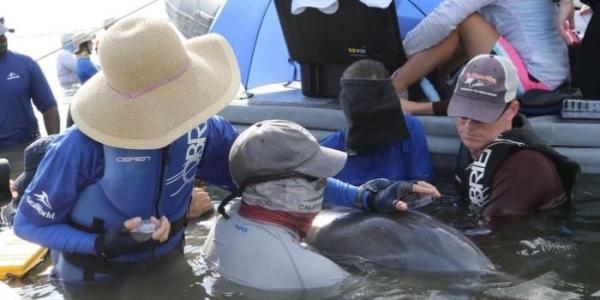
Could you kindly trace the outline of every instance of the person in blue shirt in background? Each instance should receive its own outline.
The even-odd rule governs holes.
[[[92,53],[94,36],[84,33],[79,33],[74,36],[73,41],[75,48],[74,54],[75,54],[77,62],[76,69],[77,76],[82,85],[99,71],[98,67],[92,62],[90,57]],[[66,126],[67,128],[73,125],[70,107],[67,114]]]
[[[354,185],[359,185],[376,178],[385,178],[391,180],[416,180],[433,181],[432,165],[424,131],[418,119],[411,115],[403,115],[398,97],[395,92],[388,72],[380,62],[370,59],[363,59],[352,64],[344,72],[340,81],[341,89],[339,98],[341,107],[347,121],[347,128],[339,131],[327,137],[321,141],[321,145],[335,149],[345,151],[349,154],[346,166],[334,177]]]
[[[99,52],[103,70],[83,85],[74,97],[71,110],[75,125],[60,135],[50,145],[31,182],[25,190],[14,219],[14,232],[20,237],[51,249],[55,272],[63,281],[100,280],[135,273],[149,274],[159,266],[167,265],[183,260],[184,229],[194,178],[235,192],[237,188],[229,173],[228,159],[229,151],[238,135],[237,130],[223,118],[214,115],[233,100],[240,88],[239,68],[232,50],[222,36],[209,34],[182,42],[173,26],[167,20],[142,17],[119,20],[102,37]],[[436,188],[418,183],[398,182],[361,190],[351,185],[332,179],[327,182],[325,198],[339,205],[356,206],[369,210],[382,211],[407,210],[407,205],[401,199],[414,192],[440,196]]]
[[[77,74],[82,85],[83,84],[98,72],[98,69],[91,60],[90,57],[92,53],[94,36],[86,33],[78,33],[74,38],[75,52],[74,52],[77,58]]]
[[[14,31],[4,25],[3,18],[0,22],[0,158],[7,158],[11,164],[12,174],[20,174],[23,170],[23,151],[25,147],[35,140],[40,137],[38,122],[34,114],[32,103],[42,114],[47,134],[54,134],[59,132],[60,122],[56,101],[40,67],[33,59],[28,56],[8,50],[8,42],[5,34]]]

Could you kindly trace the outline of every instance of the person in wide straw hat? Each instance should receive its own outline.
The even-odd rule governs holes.
[[[55,271],[64,281],[76,281],[145,270],[160,262],[166,262],[181,256],[185,220],[195,178],[202,178],[214,184],[233,187],[227,168],[227,155],[229,147],[238,133],[226,120],[213,115],[233,100],[240,86],[239,70],[232,50],[223,37],[211,34],[182,42],[175,30],[166,20],[138,17],[122,20],[114,24],[102,38],[99,54],[102,70],[83,85],[74,97],[71,109],[75,125],[62,134],[48,147],[47,152],[30,184],[25,190],[14,224],[15,232],[23,238],[50,247],[56,254]]]

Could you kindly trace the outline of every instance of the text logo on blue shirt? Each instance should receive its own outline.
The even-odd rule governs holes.
[[[167,185],[176,184],[180,187],[170,196],[178,194],[181,190],[194,180],[197,167],[204,151],[206,139],[207,128],[206,124],[202,124],[188,132],[187,137],[187,142],[188,146],[186,152],[186,159],[182,167],[182,170],[173,176],[167,179]]]
[[[19,75],[14,72],[10,72],[7,77],[6,79],[7,81],[15,79],[19,79],[20,77]]]
[[[49,201],[49,198],[45,191],[43,191],[39,194],[34,194],[34,199],[31,198],[31,196],[27,195],[26,203],[31,207],[41,216],[48,219],[55,219],[55,212],[48,211],[42,206],[44,206],[52,211],[52,207]]]
[[[137,162],[144,162],[152,160],[150,156],[142,156],[140,157],[118,157],[116,158],[116,162],[120,163]]]

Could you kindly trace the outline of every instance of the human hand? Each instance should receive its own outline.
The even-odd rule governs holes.
[[[166,216],[161,216],[160,220],[154,217],[151,217],[150,220],[155,226],[155,230],[152,234],[152,239],[160,242],[161,243],[165,242],[168,239],[171,227],[171,225]]]
[[[189,210],[188,219],[196,218],[213,209],[213,205],[210,197],[207,191],[202,188],[193,188],[192,192]]]
[[[366,205],[369,209],[380,212],[406,211],[408,207],[407,203],[402,200],[411,195],[417,194],[421,197],[428,196],[435,198],[442,196],[437,189],[432,185],[423,181],[412,182],[404,181],[399,181],[395,182],[381,178],[368,181],[359,188],[359,197],[363,197],[363,192],[368,192]]]
[[[408,203],[408,208],[412,209],[421,207],[427,205],[432,202],[436,198],[441,197],[441,194],[436,187],[427,182],[423,181],[417,181],[413,186],[412,193],[401,200]]]
[[[98,236],[95,241],[95,251],[97,255],[106,258],[113,258],[121,255],[133,253],[141,251],[153,245],[157,245],[159,242],[153,239],[140,240],[133,237],[132,232],[131,232],[142,224],[142,220],[140,217],[136,217],[126,220],[122,225],[112,226],[108,227],[105,232]]]
[[[438,198],[441,197],[441,194],[435,186],[427,182],[423,181],[416,181],[416,182],[412,187],[412,192],[418,194],[422,197],[426,196],[430,196],[434,198]]]
[[[573,0],[561,0],[559,4],[559,8],[557,16],[557,26],[560,33],[566,43],[570,45],[576,42],[574,38],[573,30],[575,25],[574,20],[574,7]]]
[[[95,250],[96,254],[105,258],[113,258],[121,255],[139,252],[166,241],[168,237],[170,229],[170,223],[164,215],[160,220],[153,217],[150,218],[150,222],[155,225],[155,230],[151,234],[149,238],[143,239],[139,238],[139,233],[134,232],[143,222],[140,217],[135,217],[127,220],[120,226],[111,226],[102,234],[97,237],[95,243]]]

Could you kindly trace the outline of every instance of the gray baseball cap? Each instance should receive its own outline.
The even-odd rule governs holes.
[[[464,68],[459,77],[456,88],[451,98],[448,108],[448,116],[470,118],[485,123],[492,123],[499,119],[507,104],[516,98],[518,81],[516,69],[511,61],[503,57],[489,54],[483,54],[477,56],[470,60]]]
[[[234,181],[238,186],[242,184],[249,178],[256,176],[277,175],[290,173],[294,172],[319,178],[334,176],[344,167],[347,156],[344,152],[320,146],[316,138],[303,127],[295,123],[282,120],[266,120],[252,125],[239,135],[232,146],[229,155],[229,163],[230,173]]]

